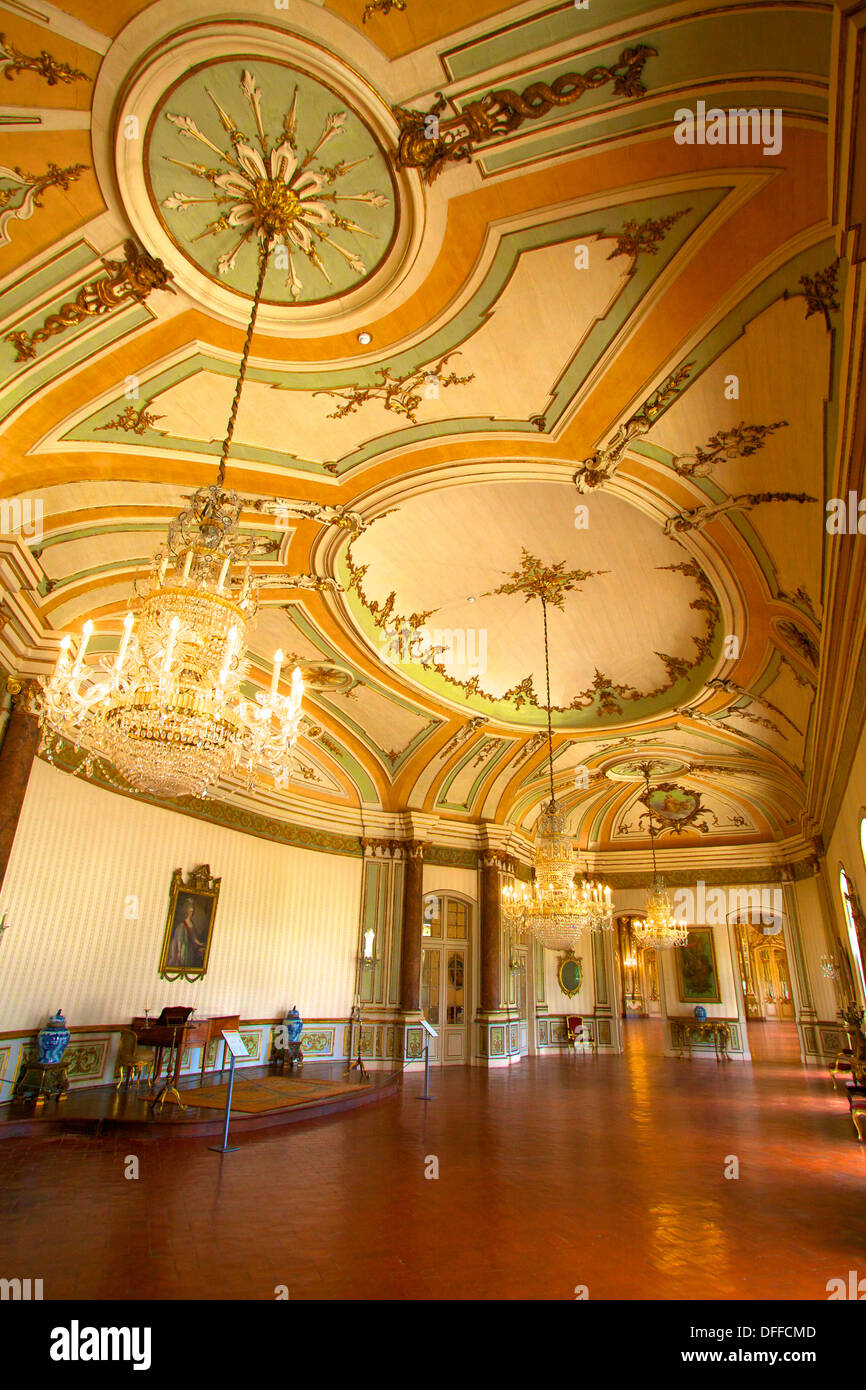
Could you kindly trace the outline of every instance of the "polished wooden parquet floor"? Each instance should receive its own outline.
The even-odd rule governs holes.
[[[222,1156],[208,1151],[208,1139],[137,1140],[60,1135],[10,1140],[0,1147],[0,1276],[43,1277],[45,1298],[272,1299],[279,1284],[295,1299],[573,1299],[580,1284],[596,1299],[826,1299],[826,1280],[866,1271],[866,1145],[858,1145],[843,1096],[834,1094],[827,1074],[799,1066],[793,1025],[752,1027],[755,1065],[664,1059],[658,1022],[629,1021],[625,1056],[530,1059],[507,1071],[456,1068],[433,1074],[433,1102],[421,1102],[422,1077],[408,1075],[393,1099],[343,1115],[240,1137],[238,1152]],[[125,1178],[130,1156],[138,1158],[139,1178]],[[739,1161],[739,1179],[725,1179],[732,1155]]]

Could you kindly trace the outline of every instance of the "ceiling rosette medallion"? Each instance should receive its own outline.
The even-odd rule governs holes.
[[[386,105],[356,73],[333,55],[295,35],[237,21],[208,25],[185,38],[181,49],[171,37],[146,57],[127,85],[116,118],[114,146],[117,180],[126,211],[141,237],[171,267],[178,285],[206,309],[245,323],[263,229],[272,242],[259,317],[260,326],[290,326],[293,331],[356,326],[359,314],[395,285],[408,268],[420,234],[419,202],[406,176],[393,169],[386,152],[393,143],[393,120]]]

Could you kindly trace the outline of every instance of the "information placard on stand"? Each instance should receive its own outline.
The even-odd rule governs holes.
[[[236,1058],[247,1058],[249,1054],[240,1033],[234,1030],[223,1030],[221,1035],[230,1053],[231,1059],[223,1142],[221,1146],[209,1146],[211,1151],[222,1153],[237,1151],[237,1146],[228,1146],[227,1142],[229,1129],[235,1066]]]

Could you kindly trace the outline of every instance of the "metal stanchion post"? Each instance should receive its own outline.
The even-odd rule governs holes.
[[[429,1044],[427,1044],[424,1051],[425,1065],[425,1085],[424,1094],[418,1098],[425,1101],[435,1099],[429,1093]]]
[[[223,1153],[237,1151],[238,1146],[227,1146],[229,1127],[235,1068],[235,1057],[232,1053],[230,1067],[230,1076],[225,1117],[225,1125],[223,1138],[223,1142],[221,1146],[209,1146],[211,1151]]]

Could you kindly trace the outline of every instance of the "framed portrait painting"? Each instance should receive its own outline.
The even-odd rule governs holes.
[[[712,928],[689,929],[687,945],[676,948],[676,954],[680,1001],[684,1003],[722,1003]]]
[[[193,981],[202,978],[207,971],[221,880],[211,877],[209,865],[201,865],[194,869],[185,880],[181,869],[175,869],[171,880],[168,915],[159,966],[159,977],[169,980],[183,979]]]

